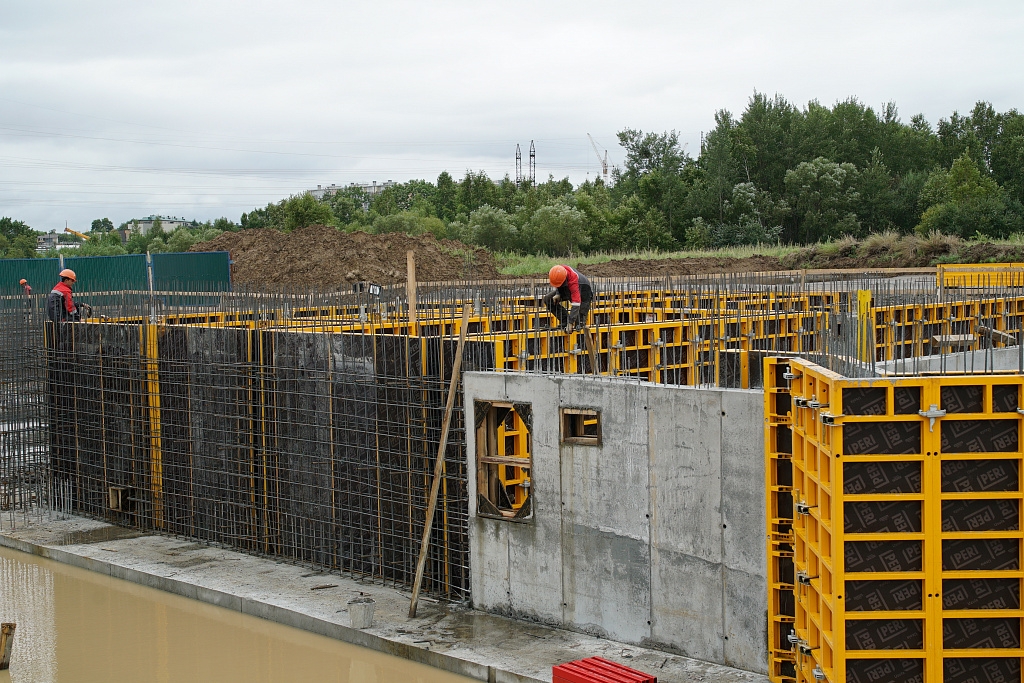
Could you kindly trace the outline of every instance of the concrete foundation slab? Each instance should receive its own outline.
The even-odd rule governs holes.
[[[409,594],[392,588],[267,559],[255,557],[174,537],[154,535],[139,536],[97,521],[75,517],[47,520],[19,522],[17,529],[0,529],[0,545],[217,605],[429,665],[482,681],[517,683],[551,680],[551,665],[590,656],[601,656],[657,675],[663,683],[701,681],[706,683],[767,682],[766,677],[654,650],[485,613],[421,597],[418,619],[407,619]],[[372,597],[376,602],[375,625],[367,630],[348,627],[347,601],[358,596]],[[334,588],[311,590],[326,583],[337,584]]]

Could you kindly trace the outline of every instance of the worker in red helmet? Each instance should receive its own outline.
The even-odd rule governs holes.
[[[27,280],[23,278],[18,283],[23,287],[23,291],[26,297],[30,297],[32,293],[32,289]]]
[[[561,328],[568,332],[586,325],[590,308],[594,297],[593,288],[586,276],[567,265],[554,265],[549,272],[549,283],[555,289],[543,298],[544,305],[558,320]],[[569,302],[568,313],[561,302]]]
[[[72,289],[77,279],[76,274],[71,269],[65,269],[59,272],[60,282],[54,286],[47,299],[47,317],[55,323],[81,320],[91,314],[91,307],[87,304],[76,304],[73,299]]]

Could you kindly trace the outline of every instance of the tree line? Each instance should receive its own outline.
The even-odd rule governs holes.
[[[613,182],[589,181],[574,188],[567,178],[519,187],[507,177],[496,181],[479,172],[469,172],[459,181],[444,171],[434,183],[418,180],[397,184],[370,198],[359,189],[346,189],[317,200],[311,195],[296,196],[241,215],[240,227],[290,230],[317,222],[374,232],[430,233],[498,250],[565,255],[594,251],[696,249],[766,243],[812,244],[848,235],[858,237],[889,231],[902,234],[939,232],[967,238],[1001,238],[1024,231],[1024,116],[1013,109],[1000,114],[987,102],[978,102],[967,116],[955,112],[932,127],[920,114],[903,123],[894,103],[877,110],[852,98],[829,107],[813,101],[801,109],[780,97],[755,93],[739,117],[724,109],[715,114],[715,127],[704,136],[695,159],[684,150],[676,131],[656,133],[627,129],[617,135],[626,160],[613,170]]]
[[[428,233],[499,251],[569,255],[598,251],[701,249],[744,244],[806,244],[883,232],[957,235],[963,238],[1000,238],[1024,231],[1024,116],[1013,109],[999,114],[988,102],[978,102],[966,116],[956,112],[933,126],[920,114],[903,123],[894,103],[877,110],[853,98],[828,106],[813,101],[801,108],[780,97],[755,93],[739,117],[724,109],[715,114],[715,127],[703,136],[696,158],[683,149],[677,131],[654,132],[626,129],[617,134],[626,158],[612,172],[613,182],[588,181],[574,187],[567,177],[531,185],[468,170],[460,180],[443,171],[434,182],[419,179],[393,185],[372,196],[354,186],[317,198],[307,192],[242,214],[237,224],[226,219],[180,228],[170,234],[132,235],[127,245],[115,245],[113,237],[85,245],[89,250],[179,250],[227,230],[270,228],[287,231],[318,223],[377,233]]]

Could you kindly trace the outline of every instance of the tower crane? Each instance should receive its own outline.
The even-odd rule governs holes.
[[[596,143],[591,135],[587,133],[589,139],[601,166],[603,179],[607,185],[608,177],[608,169],[607,150],[605,150],[603,159]]]
[[[87,241],[91,239],[91,236],[74,230],[66,227],[64,231],[66,233],[72,234],[82,238]]]

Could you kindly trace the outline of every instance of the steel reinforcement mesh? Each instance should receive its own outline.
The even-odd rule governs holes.
[[[874,377],[877,363],[891,363],[887,371],[913,377],[919,356],[937,353],[971,372],[992,373],[991,353],[1020,339],[1024,307],[1024,290],[1012,283],[970,288],[937,285],[934,272],[898,275],[781,273],[595,280],[597,296],[589,321],[593,348],[581,333],[564,334],[541,303],[546,281],[457,282],[419,286],[414,316],[405,286],[333,291],[290,290],[214,292],[201,283],[179,283],[180,291],[103,291],[75,295],[96,308],[90,322],[53,326],[44,342],[44,294],[1,296],[0,335],[0,526],[18,524],[34,515],[75,512],[146,530],[157,530],[407,586],[411,583],[426,512],[425,498],[437,452],[447,386],[464,309],[469,308],[463,369],[600,374],[663,384],[761,387],[763,356],[799,355],[852,377]],[[431,539],[425,589],[437,596],[460,600],[469,596],[466,459],[460,391],[445,459],[445,474]]]
[[[436,458],[455,343],[449,339],[422,340],[399,336],[281,332],[229,328],[81,323],[50,328],[47,348],[49,415],[54,486],[62,508],[142,529],[163,531],[306,564],[371,577],[402,586],[411,586],[420,547],[433,462]],[[457,404],[445,453],[445,473],[430,546],[424,591],[456,601],[469,597],[465,442],[461,405]]]

